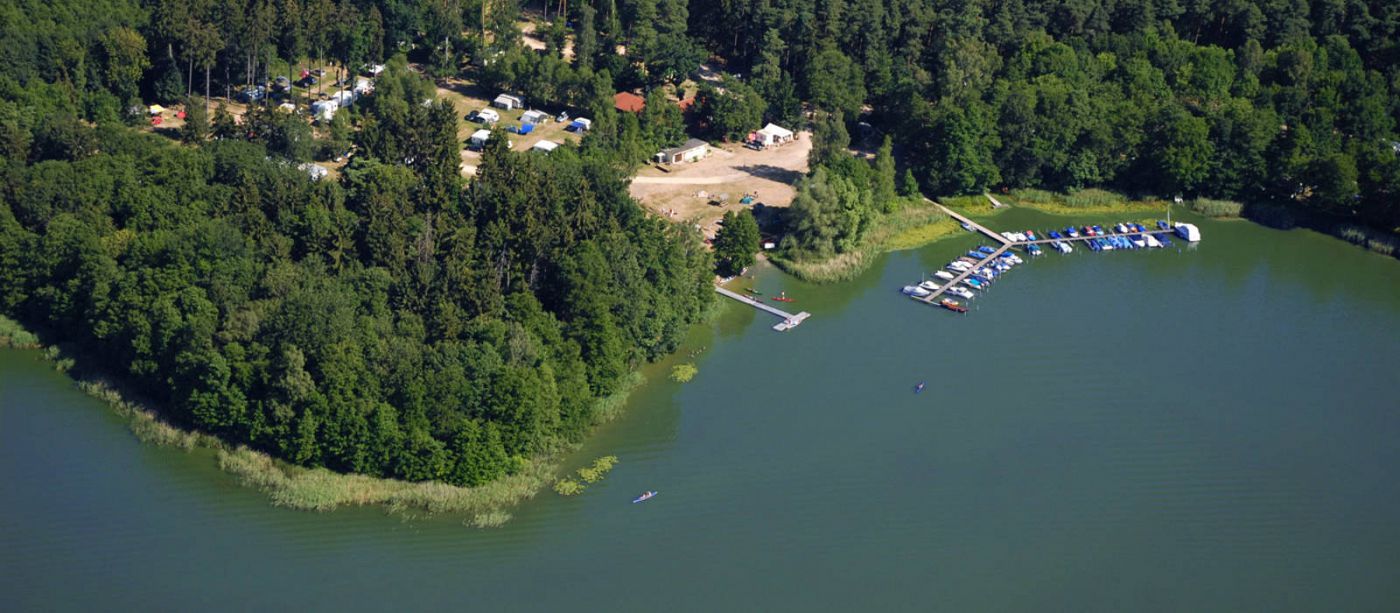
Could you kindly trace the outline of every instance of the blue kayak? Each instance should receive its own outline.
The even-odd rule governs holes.
[[[647,491],[633,500],[634,504],[646,501],[656,496],[658,492],[654,491]]]

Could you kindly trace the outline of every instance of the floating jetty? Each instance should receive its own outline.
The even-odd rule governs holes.
[[[722,295],[753,307],[757,309],[782,318],[781,322],[773,326],[774,331],[786,331],[796,327],[809,317],[811,313],[803,312],[792,314],[747,296],[716,286],[715,291]]]
[[[1025,240],[1014,240],[1005,235],[999,234],[956,212],[929,199],[928,201],[962,224],[964,228],[984,234],[999,245],[995,248],[985,247],[978,253],[969,252],[967,256],[980,255],[984,256],[957,272],[952,279],[922,295],[910,295],[910,299],[936,306],[941,304],[940,300],[948,290],[974,277],[980,279],[978,272],[999,261],[1002,256],[1014,247],[1020,247],[1033,255],[1039,255],[1039,245],[1060,244],[1067,245],[1074,242],[1088,243],[1092,247],[1094,241],[1110,237],[1145,237],[1153,239],[1150,243],[1157,248],[1168,242],[1161,238],[1169,235],[1181,237],[1190,243],[1200,241],[1200,232],[1193,224],[1180,224],[1152,229],[1146,228],[1124,232],[1087,233],[1076,236],[1047,237],[1034,235],[1026,236],[1014,235]],[[968,281],[967,284],[977,283],[976,287],[981,290],[986,279],[978,281]],[[963,257],[963,262],[972,262],[972,257]],[[988,193],[987,197],[997,204],[993,198]]]

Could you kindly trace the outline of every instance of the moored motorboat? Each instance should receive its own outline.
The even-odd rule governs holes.
[[[975,295],[973,292],[964,287],[956,286],[950,286],[945,292],[951,294],[967,299],[972,299]]]
[[[653,498],[659,493],[655,491],[647,491],[633,499],[633,504],[637,503],[644,502]]]
[[[917,285],[909,285],[902,288],[902,293],[913,297],[920,298],[929,296],[932,292]]]
[[[954,275],[949,272],[945,271],[937,271],[932,274],[938,278],[951,281],[951,280],[955,279],[955,275]]]
[[[920,283],[918,286],[931,292],[937,290],[941,285],[933,280],[927,280]]]
[[[968,309],[957,302],[950,299],[943,299],[940,303],[943,307],[958,313],[966,313]]]

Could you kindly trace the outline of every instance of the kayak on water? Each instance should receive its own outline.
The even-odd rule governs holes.
[[[925,385],[925,382],[920,382],[915,388],[915,390],[914,390],[916,394],[920,392],[924,389]]]
[[[656,496],[658,492],[654,491],[647,491],[633,500],[634,504],[646,501]]]
[[[788,298],[784,296],[780,296],[778,297],[772,297],[771,299],[776,301],[785,302],[794,302],[794,299]]]

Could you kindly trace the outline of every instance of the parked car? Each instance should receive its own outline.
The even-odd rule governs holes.
[[[267,91],[265,86],[261,86],[247,88],[241,91],[237,94],[236,99],[241,102],[248,103],[257,102],[265,98]]]
[[[314,85],[318,82],[318,78],[314,75],[308,75],[294,82],[297,87],[308,88]]]

